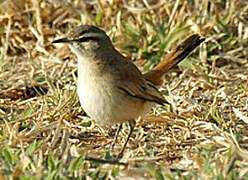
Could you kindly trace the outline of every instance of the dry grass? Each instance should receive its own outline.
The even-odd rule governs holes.
[[[206,0],[176,1],[143,0],[89,1],[48,0],[40,1],[34,0],[30,1],[8,0],[0,2],[0,120],[0,180],[11,178],[24,179],[124,179],[132,177],[138,179],[248,179],[248,70],[248,2],[243,0],[214,2]],[[90,162],[84,160],[85,155],[95,157],[112,158],[112,153],[110,148],[115,130],[104,130],[86,117],[78,102],[76,91],[76,59],[66,46],[54,46],[51,42],[56,38],[67,34],[69,30],[80,24],[93,24],[104,28],[110,36],[118,49],[146,71],[150,69],[164,57],[176,43],[193,32],[199,33],[207,39],[202,46],[176,68],[167,73],[165,85],[161,90],[172,105],[163,107],[159,106],[154,107],[148,115],[139,121],[124,156],[123,161],[129,163],[128,167]],[[127,134],[127,127],[125,127],[118,141],[117,147],[113,153],[117,153]]]

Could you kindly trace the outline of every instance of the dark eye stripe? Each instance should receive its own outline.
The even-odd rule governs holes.
[[[99,39],[100,38],[96,37],[83,37],[74,41],[83,42],[92,41],[90,40],[95,41]]]

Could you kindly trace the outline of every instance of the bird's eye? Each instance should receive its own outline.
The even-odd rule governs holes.
[[[81,37],[83,38],[79,38],[79,39],[75,41],[82,42],[95,41],[99,39],[96,37]]]

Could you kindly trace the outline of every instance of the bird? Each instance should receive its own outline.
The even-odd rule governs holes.
[[[154,104],[159,104],[163,105],[168,103],[158,89],[163,83],[163,75],[187,56],[198,46],[205,40],[199,34],[192,34],[178,46],[157,65],[153,69],[148,72],[143,74],[132,61],[123,56],[114,46],[109,36],[100,28],[93,25],[80,25],[71,30],[67,37],[61,38],[53,41],[52,43],[64,43],[68,44],[71,51],[76,55],[77,59],[78,76],[77,85],[77,91],[80,103],[86,113],[97,123],[109,126],[116,124],[119,124],[118,128],[115,135],[112,146],[114,147],[123,123],[129,123],[130,129],[126,139],[119,153],[116,158],[121,159],[125,150],[126,146],[135,127],[137,118],[142,116],[149,111]]]

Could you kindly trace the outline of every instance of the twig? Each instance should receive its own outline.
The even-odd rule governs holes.
[[[119,165],[128,166],[128,163],[120,162],[118,161],[120,160],[115,159],[111,160],[107,160],[98,158],[90,157],[85,157],[85,160],[90,161],[96,162],[104,164],[106,164]]]

